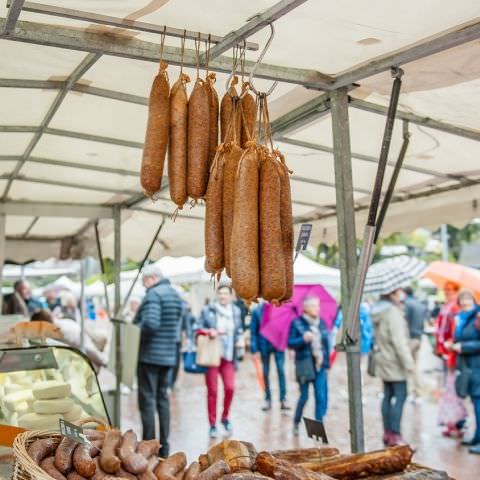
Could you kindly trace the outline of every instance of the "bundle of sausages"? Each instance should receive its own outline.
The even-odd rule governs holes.
[[[85,479],[100,480],[116,478],[122,478],[128,480],[162,480],[158,473],[163,459],[158,457],[160,445],[157,440],[151,440],[138,442],[136,435],[132,430],[127,431],[123,436],[119,430],[110,430],[105,432],[96,430],[87,430],[86,435],[90,443],[80,444],[69,438],[63,437],[60,442],[50,438],[38,439],[29,446],[28,453],[34,462],[42,468],[48,475],[56,480],[81,480]]]
[[[223,268],[232,280],[232,285],[238,295],[249,302],[261,297],[275,304],[287,301],[291,298],[293,286],[293,228],[289,172],[282,154],[271,146],[259,143],[261,131],[265,139],[271,134],[265,97],[259,99],[258,106],[248,90],[248,84],[244,84],[241,97],[236,96],[235,79],[222,100],[220,113],[222,142],[219,146],[212,164],[206,196],[205,245],[206,255],[206,270],[219,278]],[[260,128],[255,132],[256,116]]]
[[[28,455],[54,480],[111,480],[115,479],[138,480],[269,480],[329,480],[337,479],[352,480],[369,476],[402,472],[410,464],[413,452],[409,446],[401,446],[364,454],[352,455],[340,455],[337,449],[329,447],[257,453],[255,447],[249,442],[226,440],[212,447],[187,467],[187,460],[184,452],[177,452],[165,459],[158,457],[159,443],[155,440],[137,442],[136,434],[130,429],[123,436],[119,430],[100,431],[87,429],[86,434],[90,444],[79,444],[68,438],[62,438],[60,443],[55,439],[45,438],[34,441],[28,449]]]
[[[147,128],[141,170],[141,184],[146,195],[153,198],[161,190],[165,159],[168,149],[168,179],[171,200],[181,209],[189,198],[197,201],[205,197],[208,181],[209,169],[216,151],[218,140],[218,129],[219,101],[214,87],[216,74],[210,73],[205,80],[197,77],[189,100],[186,87],[190,79],[187,74],[182,73],[170,89],[166,63],[161,61],[160,70],[153,83],[149,99],[149,110]]]

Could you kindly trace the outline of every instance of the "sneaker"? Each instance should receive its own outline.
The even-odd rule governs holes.
[[[216,427],[217,426],[211,426],[209,430],[209,436],[211,439],[215,439],[218,438],[218,431]]]
[[[264,405],[262,407],[262,411],[266,412],[271,410],[272,406],[271,401],[265,401]]]
[[[470,447],[468,451],[472,454],[480,454],[480,443],[479,443],[474,446]]]
[[[227,435],[227,436],[231,436],[233,431],[232,425],[230,421],[228,420],[223,420],[222,423],[223,426]]]
[[[480,443],[477,438],[473,438],[469,440],[464,439],[461,443],[462,446],[476,447]]]
[[[390,437],[390,441],[388,445],[389,447],[406,445],[409,444],[404,440],[400,434],[394,433],[392,432]]]
[[[382,439],[385,447],[389,446],[392,440],[391,438],[392,436],[392,432],[388,430],[386,431],[385,431]]]
[[[291,408],[284,400],[282,403],[281,401],[281,405],[280,409],[283,411],[287,411],[291,410]]]
[[[294,422],[293,431],[293,435],[296,437],[300,436],[299,435],[299,424],[295,423]]]

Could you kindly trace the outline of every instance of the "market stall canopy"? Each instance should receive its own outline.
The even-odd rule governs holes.
[[[74,245],[79,256],[95,246],[91,220],[99,218],[105,255],[113,256],[112,207],[122,208],[122,256],[140,260],[163,215],[171,215],[174,209],[166,187],[155,204],[143,197],[138,180],[146,123],[149,88],[158,68],[160,35],[164,25],[223,37],[241,27],[255,33],[247,41],[263,46],[268,32],[260,30],[260,19],[244,22],[256,13],[275,20],[276,36],[257,73],[256,88],[267,89],[274,78],[281,81],[269,100],[275,141],[286,156],[292,174],[293,210],[296,222],[313,221],[313,242],[336,240],[336,203],[330,104],[326,91],[343,86],[350,88],[350,124],[355,199],[359,224],[363,224],[379,153],[391,83],[390,66],[400,65],[405,72],[397,122],[393,134],[387,177],[402,142],[402,121],[408,121],[410,144],[383,233],[407,231],[419,226],[432,227],[445,222],[460,226],[479,215],[480,175],[478,160],[480,153],[480,58],[478,54],[480,33],[480,5],[478,0],[439,3],[434,0],[393,2],[385,9],[383,3],[342,0],[335,2],[262,0],[257,2],[172,0],[74,1],[49,0],[48,5],[14,0],[10,12],[3,1],[0,17],[10,17],[0,21],[0,32],[6,29],[0,44],[0,180],[1,212],[7,213],[7,258],[22,261],[31,257],[46,258]],[[152,259],[167,255],[203,255],[204,206],[183,208],[175,221],[168,220],[152,252]],[[217,90],[222,95],[231,61],[231,35],[217,45],[210,67],[217,72]],[[167,37],[165,53],[171,81],[178,77],[180,38]],[[193,40],[187,40],[186,71],[194,78]],[[258,56],[258,52],[247,50],[247,73]]]

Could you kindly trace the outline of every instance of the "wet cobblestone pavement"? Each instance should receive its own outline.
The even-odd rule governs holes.
[[[415,461],[437,469],[445,470],[456,480],[480,480],[480,455],[470,455],[466,448],[460,446],[457,440],[442,437],[440,428],[437,424],[437,401],[440,372],[438,362],[431,356],[426,342],[422,348],[421,367],[425,393],[421,404],[406,403],[403,424],[404,437],[416,448]],[[231,417],[235,438],[251,441],[260,449],[276,449],[314,446],[302,429],[298,438],[294,437],[292,431],[292,413],[282,416],[278,402],[273,402],[273,409],[266,413],[261,411],[263,397],[257,383],[251,358],[247,356],[240,365],[237,377],[237,385]],[[206,392],[203,375],[188,375],[182,374],[171,397],[172,422],[171,427],[171,451],[183,450],[191,460],[210,446],[206,408]],[[330,443],[344,452],[349,452],[348,417],[348,404],[345,360],[340,354],[329,375],[330,393],[329,408],[325,424]],[[382,448],[382,432],[379,394],[381,390],[380,381],[364,375],[364,412],[367,450]],[[124,396],[123,429],[132,428],[141,434],[135,394]],[[298,394],[294,377],[292,361],[287,361],[287,369],[289,405],[293,407]],[[277,394],[275,368],[273,368],[272,377],[274,400]],[[313,415],[313,398],[311,398],[305,412],[306,416]],[[469,417],[470,432],[474,425],[473,418]],[[467,399],[469,411],[471,407]]]

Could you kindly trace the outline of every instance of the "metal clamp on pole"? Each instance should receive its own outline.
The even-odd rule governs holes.
[[[372,260],[374,248],[380,227],[377,222],[377,215],[382,193],[382,189],[387,165],[388,157],[401,88],[401,78],[404,72],[400,67],[392,67],[391,74],[394,79],[387,116],[373,192],[370,204],[367,223],[365,227],[362,248],[357,266],[353,290],[346,316],[345,326],[342,341],[343,348],[357,344],[360,336],[359,313],[360,305],[367,272]],[[394,182],[389,182],[392,189],[392,195],[398,172]],[[382,222],[385,216],[387,203],[383,213]]]

